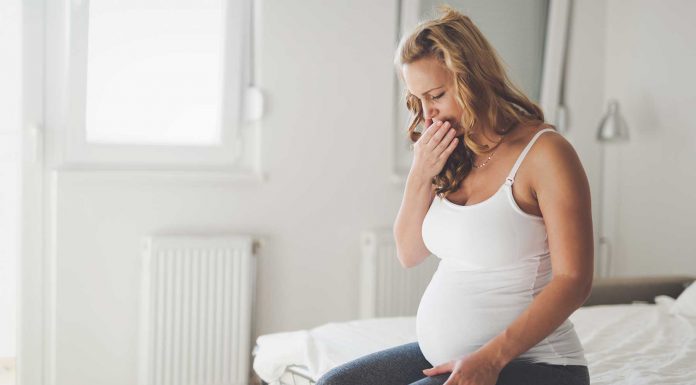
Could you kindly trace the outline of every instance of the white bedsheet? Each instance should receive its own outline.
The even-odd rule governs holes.
[[[570,318],[584,347],[592,384],[597,385],[609,384],[642,385],[687,384],[696,385],[696,319],[670,314],[669,310],[675,299],[665,296],[657,296],[657,304],[605,305],[579,308]],[[260,378],[269,383],[276,382],[288,365],[306,365],[315,380],[333,367],[370,353],[416,340],[415,327],[415,317],[395,317],[330,323],[308,330],[258,336],[253,367]]]
[[[309,330],[262,335],[257,338],[253,367],[259,377],[270,384],[281,376],[286,367],[294,364],[306,366],[315,380],[333,367],[370,353],[406,343],[415,341],[415,317],[393,317],[328,323]]]
[[[657,296],[655,305],[643,304],[621,305],[603,305],[580,308],[570,318],[584,347],[592,384],[596,385],[611,384],[641,385],[654,384],[696,384],[696,318],[686,318],[680,315],[672,315],[669,310],[675,299],[665,296]]]

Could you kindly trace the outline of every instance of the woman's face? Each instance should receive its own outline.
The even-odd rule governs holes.
[[[424,58],[409,64],[402,65],[402,70],[406,86],[410,94],[418,98],[421,104],[426,128],[434,122],[441,121],[449,121],[452,127],[457,130],[457,135],[463,134],[460,121],[463,111],[456,102],[452,75],[448,69],[435,58]]]

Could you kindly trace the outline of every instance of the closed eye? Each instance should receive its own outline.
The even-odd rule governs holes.
[[[444,92],[440,94],[441,95],[435,96],[433,98],[431,99],[436,100],[442,97],[445,93]]]

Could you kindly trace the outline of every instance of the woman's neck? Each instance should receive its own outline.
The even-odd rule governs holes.
[[[503,138],[503,136],[498,134],[491,129],[485,128],[485,132],[478,131],[472,132],[471,137],[474,141],[474,142],[483,147],[488,146],[488,148],[492,148],[496,146]]]

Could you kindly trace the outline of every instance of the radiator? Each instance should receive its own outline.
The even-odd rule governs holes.
[[[248,385],[250,370],[250,346],[255,280],[255,260],[253,256],[254,240],[248,236],[152,236],[145,239],[144,245],[139,372],[139,385]]]
[[[431,255],[419,265],[406,269],[400,263],[397,257],[392,228],[365,231],[362,235],[362,254],[360,280],[360,318],[411,316],[415,315],[421,298],[437,267],[438,258]]]

